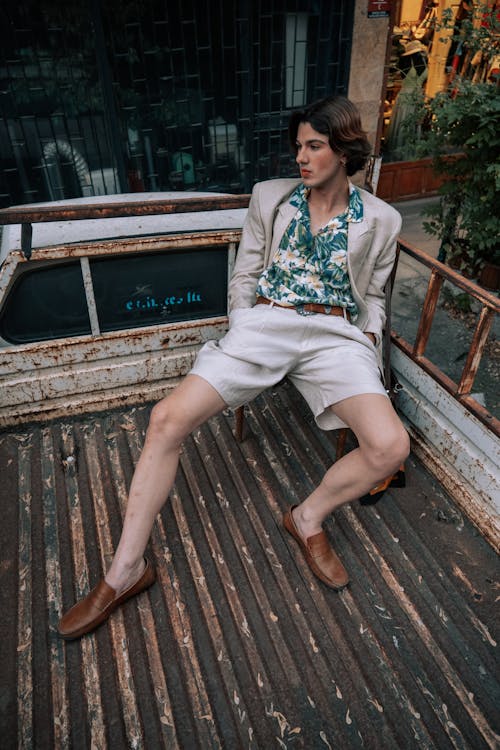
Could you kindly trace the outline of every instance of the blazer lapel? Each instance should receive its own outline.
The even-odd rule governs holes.
[[[348,254],[347,252],[348,263],[354,273],[358,272],[370,249],[371,245],[371,240],[374,230],[373,226],[371,226],[365,218],[360,222],[350,222],[348,230]]]
[[[269,255],[269,259],[268,263],[270,263],[274,257],[274,255],[278,248],[282,237],[289,224],[298,209],[289,203],[288,197],[285,202],[281,203],[276,209]]]

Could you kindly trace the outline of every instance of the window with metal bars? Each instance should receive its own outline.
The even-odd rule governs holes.
[[[71,0],[62,5],[54,0],[21,0],[0,10],[0,199],[1,205],[124,192],[168,190],[196,190],[248,192],[257,180],[297,174],[286,137],[289,111],[324,95],[347,92],[354,5],[346,0],[91,0],[86,4]]]

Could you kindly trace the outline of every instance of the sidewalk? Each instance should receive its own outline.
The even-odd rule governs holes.
[[[451,315],[443,305],[447,286],[445,282],[439,301],[425,354],[445,373],[456,382],[460,380],[477,316],[470,314]],[[410,342],[414,343],[430,272],[426,267],[402,253],[399,261],[392,303],[392,328]],[[474,385],[474,397],[500,419],[500,391],[498,384],[500,321],[496,318],[489,336],[490,344],[484,354]],[[426,233],[423,228],[422,209],[438,199],[432,197],[391,204],[401,213],[403,220],[401,237],[433,257],[437,258],[440,243],[438,239]]]
[[[422,217],[422,211],[425,207],[436,203],[438,199],[435,197],[430,197],[415,200],[398,202],[392,204],[399,212],[402,216],[403,222],[401,233],[402,238],[407,240],[436,259],[438,253],[440,241],[434,237],[425,232],[423,226],[424,217]]]

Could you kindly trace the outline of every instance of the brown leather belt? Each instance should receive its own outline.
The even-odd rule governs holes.
[[[256,300],[256,304],[261,304],[272,305],[283,308],[295,310],[298,314],[305,315],[309,315],[315,313],[345,317],[348,320],[350,320],[350,314],[345,308],[338,306],[331,306],[314,303],[307,303],[296,305],[285,305],[266,298],[262,296],[258,296]]]

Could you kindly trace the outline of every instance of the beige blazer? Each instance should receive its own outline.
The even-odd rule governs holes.
[[[385,299],[384,288],[394,263],[397,238],[401,228],[401,216],[395,209],[365,190],[360,189],[364,209],[362,222],[349,224],[347,262],[353,296],[359,311],[355,324],[360,330],[375,333],[380,358],[380,346],[385,319]],[[276,179],[255,184],[243,229],[233,274],[229,286],[229,311],[255,305],[255,292],[260,275],[272,262],[282,237],[297,209],[288,202],[289,197],[300,181],[299,179]]]

